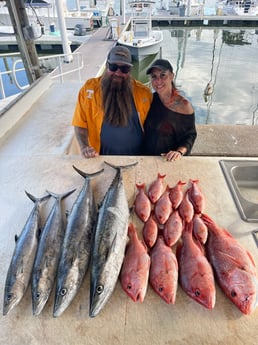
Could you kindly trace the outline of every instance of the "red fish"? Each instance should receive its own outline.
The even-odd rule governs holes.
[[[134,302],[138,301],[143,302],[146,294],[148,283],[150,264],[150,258],[147,252],[147,249],[143,242],[139,240],[135,226],[130,222],[128,229],[128,235],[130,239],[127,247],[124,260],[121,271],[120,278],[121,284],[123,289],[127,294]]]
[[[212,268],[206,257],[202,248],[193,238],[192,232],[193,228],[193,221],[186,223],[182,235],[182,243],[177,248],[177,256],[179,268],[179,281],[182,288],[186,293],[189,296],[197,302],[209,309],[214,308],[216,298],[215,283]]]
[[[194,237],[198,240],[203,244],[205,244],[207,240],[208,234],[208,229],[206,225],[200,216],[200,214],[195,214],[193,218],[193,231]]]
[[[179,213],[182,219],[187,223],[189,223],[193,218],[194,214],[194,210],[193,205],[189,199],[188,190],[184,195],[183,199],[179,207]]]
[[[161,175],[159,172],[156,180],[151,183],[148,190],[148,194],[149,198],[154,205],[161,196],[164,190],[163,181],[166,176],[167,175]]]
[[[199,181],[200,180],[194,180],[190,179],[191,185],[191,186],[188,191],[189,195],[189,198],[193,205],[196,214],[197,213],[203,213],[205,208],[205,198],[203,194],[198,185]]]
[[[174,210],[165,224],[164,229],[164,233],[163,233],[166,244],[171,247],[179,240],[182,234],[183,226],[182,220],[177,210]]]
[[[142,184],[136,184],[137,190],[138,188],[138,193],[136,196],[134,206],[135,204],[135,211],[139,218],[144,222],[146,222],[150,215],[151,211],[151,203],[148,197],[145,192],[145,185],[144,183]]]
[[[177,209],[182,201],[183,199],[184,193],[182,187],[187,183],[180,180],[179,180],[175,186],[170,188],[170,194],[169,194],[173,209]]]
[[[242,247],[240,243],[226,230],[220,227],[207,215],[203,215],[202,217],[209,230],[209,234],[207,244],[207,252],[210,261],[215,271],[218,282],[223,291],[228,297],[239,309],[243,314],[250,314],[254,311],[258,304],[258,278],[256,265],[252,256],[246,249]]]
[[[165,223],[168,219],[172,211],[172,204],[169,197],[169,187],[168,185],[165,191],[156,203],[155,205],[154,212],[159,224],[165,224]]]
[[[151,250],[150,255],[151,259],[150,276],[150,283],[155,292],[168,304],[174,304],[176,299],[176,295],[178,283],[178,265],[176,257],[171,248],[166,245],[162,236],[159,236],[155,245]]]
[[[144,223],[143,230],[143,237],[144,241],[149,248],[152,248],[154,245],[157,239],[158,233],[158,226],[156,221],[154,218],[153,214],[151,214],[148,220]]]

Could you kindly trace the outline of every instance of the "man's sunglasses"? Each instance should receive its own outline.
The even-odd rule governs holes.
[[[119,69],[123,74],[126,74],[130,72],[131,68],[131,66],[125,65],[120,65],[109,63],[108,66],[109,64],[109,69],[111,72],[115,72]]]

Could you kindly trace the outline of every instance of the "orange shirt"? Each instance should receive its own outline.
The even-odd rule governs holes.
[[[78,98],[72,122],[73,127],[74,126],[85,128],[88,130],[88,136],[89,144],[98,152],[100,152],[100,134],[104,115],[102,103],[101,81],[101,77],[89,79],[82,87],[79,92]],[[136,80],[132,80],[132,85],[133,95],[136,108],[142,128],[147,115],[153,96],[149,88]]]

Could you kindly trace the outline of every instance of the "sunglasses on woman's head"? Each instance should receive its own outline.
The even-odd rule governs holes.
[[[123,74],[126,74],[130,72],[131,68],[131,66],[125,65],[118,65],[114,63],[113,64],[111,63],[107,64],[109,65],[109,69],[111,72],[115,72],[119,69]]]

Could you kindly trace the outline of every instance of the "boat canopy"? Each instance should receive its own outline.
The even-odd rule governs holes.
[[[52,7],[52,4],[51,4],[46,1],[42,0],[26,0],[24,1],[25,7],[39,7],[37,8],[41,7],[43,8]]]

